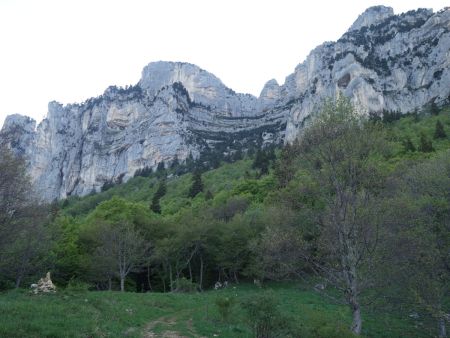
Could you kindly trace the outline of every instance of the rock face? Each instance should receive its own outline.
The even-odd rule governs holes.
[[[266,83],[258,99],[252,95],[236,93],[224,85],[218,78],[194,65],[186,63],[152,62],[143,69],[141,80],[136,85],[125,88],[110,87],[99,97],[90,99],[81,104],[62,105],[56,102],[50,102],[47,117],[36,127],[35,122],[27,117],[16,115],[8,116],[0,133],[0,143],[5,143],[17,153],[27,157],[31,176],[37,189],[46,200],[74,195],[84,195],[94,190],[98,192],[105,183],[126,181],[139,169],[156,167],[161,160],[167,163],[177,157],[181,162],[191,154],[197,158],[201,152],[212,150],[228,152],[250,145],[293,140],[324,99],[342,94],[350,98],[362,113],[381,113],[385,111],[408,112],[422,108],[431,103],[443,104],[449,102],[450,86],[450,8],[435,13],[425,8],[395,16],[391,7],[377,6],[366,10],[337,42],[327,42],[314,49],[281,86],[274,79]]]
[[[90,99],[81,104],[62,105],[56,102],[49,103],[47,116],[35,129],[35,122],[29,118],[17,115],[8,116],[0,134],[0,141],[7,144],[14,150],[28,159],[30,173],[36,187],[44,199],[64,198],[70,195],[85,195],[94,190],[99,191],[105,183],[126,181],[139,169],[154,168],[162,161],[168,163],[177,157],[181,162],[190,155],[197,158],[202,151],[219,148],[223,151],[238,149],[252,143],[281,142],[286,124],[286,111],[258,114],[257,107],[265,108],[266,102],[262,102],[252,95],[235,93],[213,75],[192,64],[167,62],[154,62],[144,68],[141,79],[137,85],[125,88],[109,87],[102,96]]]
[[[384,111],[399,111],[405,113],[420,109],[432,102],[443,104],[449,102],[450,86],[450,9],[448,8],[434,14],[431,10],[421,9],[396,16],[392,14],[392,9],[378,6],[369,9],[359,17],[349,30],[337,42],[325,43],[313,50],[304,62],[296,68],[294,74],[288,76],[282,90],[285,94],[281,101],[289,111],[286,133],[286,141],[292,141],[322,100],[327,97],[335,97],[341,93],[350,98],[353,103],[358,106],[362,113],[380,113]]]

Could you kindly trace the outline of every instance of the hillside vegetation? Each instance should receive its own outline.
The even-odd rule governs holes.
[[[391,113],[365,120],[355,115],[350,104],[345,99],[326,103],[315,121],[294,144],[276,149],[268,148],[237,156],[229,156],[214,170],[209,161],[167,165],[154,172],[144,172],[123,184],[107,187],[101,192],[56,202],[45,208],[45,215],[30,213],[8,222],[17,229],[23,229],[20,236],[9,235],[14,245],[3,245],[10,258],[13,253],[18,260],[2,260],[1,287],[26,286],[50,269],[55,283],[66,291],[54,295],[34,296],[12,290],[0,296],[0,336],[61,336],[63,331],[69,336],[155,336],[157,332],[172,331],[188,336],[257,337],[313,337],[350,336],[351,332],[372,337],[435,336],[443,332],[449,311],[450,165],[450,107],[406,116]],[[280,316],[273,314],[273,326],[257,325],[268,321],[257,316],[270,315],[278,303]],[[59,312],[70,313],[75,324],[58,322],[54,317]],[[21,332],[14,330],[17,315],[28,323]],[[218,281],[230,285],[224,290],[210,291]],[[30,229],[26,225],[31,216],[39,225]],[[140,292],[121,294],[102,290],[122,290]],[[74,291],[78,288],[100,292]],[[249,286],[249,282],[266,287]]]

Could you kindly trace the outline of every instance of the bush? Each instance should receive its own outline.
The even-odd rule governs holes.
[[[234,299],[230,297],[218,297],[215,301],[218,311],[221,317],[222,322],[228,322],[234,303]]]
[[[66,291],[71,292],[85,292],[89,291],[90,287],[90,285],[89,284],[79,280],[75,279],[71,279],[67,285],[65,289]]]
[[[320,311],[316,311],[308,311],[307,317],[308,317],[307,321],[298,323],[293,331],[295,332],[295,337],[318,338],[327,338],[331,337],[336,338],[346,338],[355,337],[355,335],[350,331],[348,327],[348,323],[339,322],[330,317],[324,316],[324,313]]]
[[[190,280],[184,277],[178,279],[173,282],[174,284],[173,290],[174,292],[185,293],[189,293],[194,292],[198,290],[198,284],[194,283]]]
[[[286,337],[291,337],[290,328],[290,324],[286,317],[281,314],[279,310],[279,303],[272,291],[266,291],[263,293],[255,295],[243,301],[242,306],[246,311],[248,320],[252,328],[255,338],[261,338]]]

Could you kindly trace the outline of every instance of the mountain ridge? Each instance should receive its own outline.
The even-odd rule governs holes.
[[[450,9],[446,8],[436,13],[423,9],[394,15],[391,7],[377,6],[367,9],[337,42],[326,42],[312,50],[303,63],[299,64],[280,86],[275,79],[267,82],[258,97],[237,93],[223,84],[216,76],[190,63],[157,61],[144,66],[141,78],[136,85],[121,88],[109,86],[102,95],[79,104],[63,105],[54,101],[50,102],[47,116],[38,126],[32,119],[17,115],[7,116],[0,134],[0,141],[28,159],[28,167],[35,186],[47,200],[75,195],[85,195],[94,190],[99,191],[105,183],[127,180],[139,169],[154,168],[161,162],[169,163],[176,158],[182,161],[190,156],[197,157],[203,152],[211,150],[229,154],[253,146],[292,141],[309,120],[311,115],[325,98],[344,94],[364,113],[380,114],[384,111],[399,111],[404,113],[419,109],[432,103],[443,104],[450,101]]]

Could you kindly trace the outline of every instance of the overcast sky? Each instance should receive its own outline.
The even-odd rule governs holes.
[[[18,113],[28,115],[40,121],[46,115],[48,102],[54,100],[65,104],[83,101],[90,97],[100,95],[110,85],[124,86],[137,83],[142,69],[148,62],[162,60],[191,62],[216,75],[233,90],[258,95],[266,81],[275,78],[280,84],[308,54],[314,47],[324,42],[337,40],[367,7],[380,4],[393,7],[396,14],[421,7],[438,10],[449,4],[447,0],[388,0],[384,1],[358,0],[323,1],[317,0],[305,2],[298,0],[247,1],[243,0],[146,0],[0,0],[0,126],[7,114]]]

